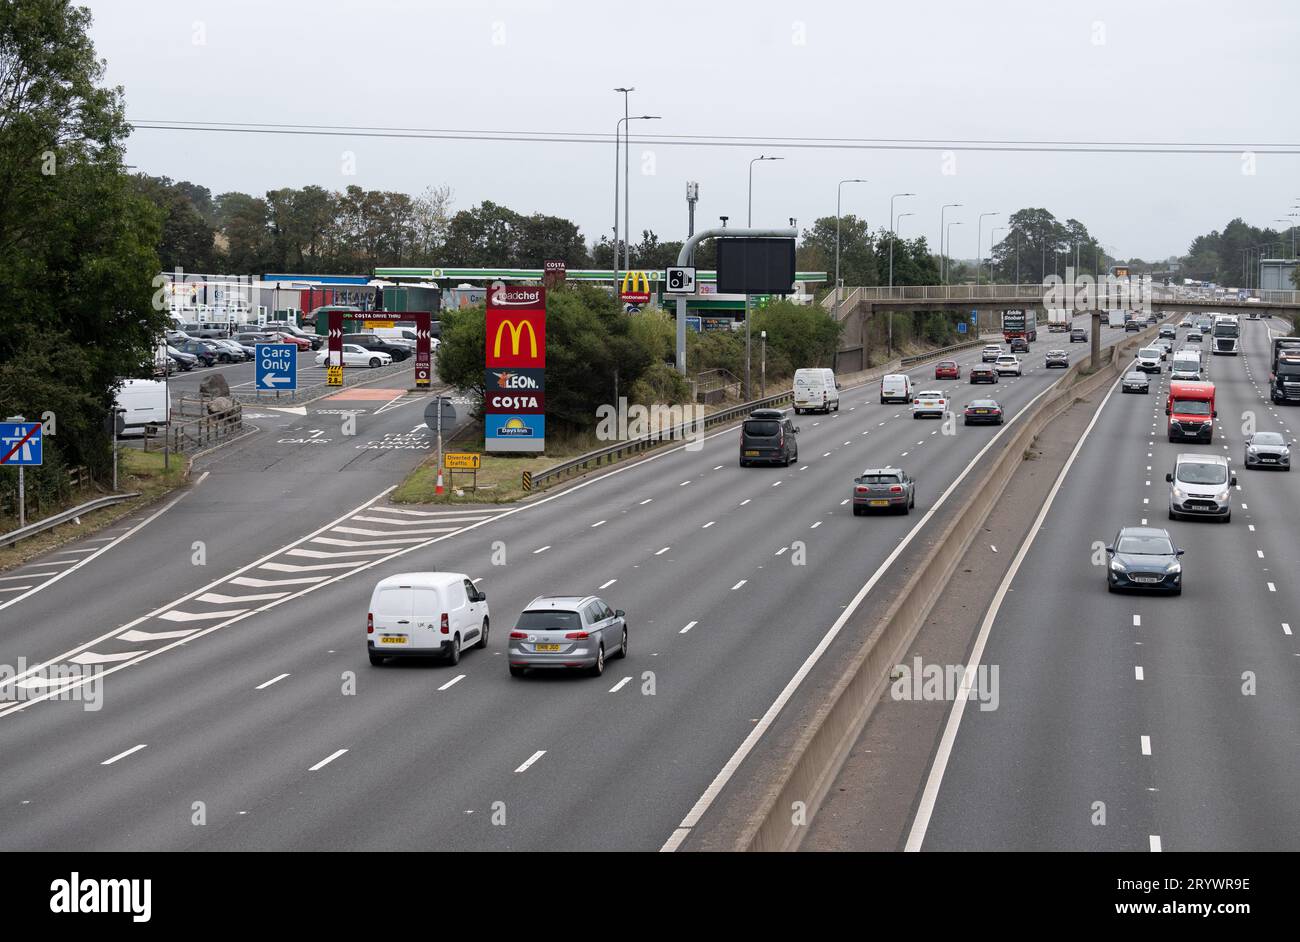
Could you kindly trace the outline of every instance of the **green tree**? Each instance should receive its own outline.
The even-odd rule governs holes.
[[[878,253],[875,240],[865,221],[851,214],[840,216],[840,276],[846,287],[880,285]],[[835,268],[836,218],[831,216],[817,219],[811,227],[804,230],[796,255],[797,269],[825,271],[833,283]],[[828,283],[827,288],[831,288],[834,284]]]

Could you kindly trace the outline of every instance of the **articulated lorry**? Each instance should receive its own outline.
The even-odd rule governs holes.
[[[1034,342],[1036,338],[1036,312],[1031,310],[1009,310],[1002,313],[1002,330],[1004,341],[1008,343],[1015,338],[1022,338],[1029,342]]]
[[[1275,403],[1300,402],[1300,336],[1276,337],[1272,342],[1272,356],[1269,382],[1271,399]]]
[[[1070,309],[1048,309],[1047,314],[1049,332],[1069,332],[1072,326],[1072,319]]]
[[[1127,319],[1126,312],[1121,309],[1112,309],[1107,311],[1107,325],[1110,327],[1124,328]]]
[[[1221,314],[1214,317],[1211,332],[1211,353],[1217,355],[1234,355],[1238,354],[1240,329],[1239,315],[1231,314]]]

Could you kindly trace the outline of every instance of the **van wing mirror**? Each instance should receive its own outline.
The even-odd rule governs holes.
[[[1236,486],[1238,482],[1237,476],[1234,473],[1231,478],[1231,485]]]
[[[1166,482],[1172,483],[1173,479],[1172,473],[1167,472],[1165,478]]]

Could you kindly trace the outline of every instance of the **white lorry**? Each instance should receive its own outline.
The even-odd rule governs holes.
[[[1126,314],[1123,309],[1112,309],[1107,311],[1107,323],[1109,327],[1125,328]]]

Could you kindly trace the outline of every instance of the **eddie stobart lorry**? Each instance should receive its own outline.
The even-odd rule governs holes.
[[[1009,343],[1016,338],[1021,338],[1028,342],[1034,342],[1036,338],[1036,312],[1031,310],[1009,310],[1002,313],[1002,330],[1004,342]]]

